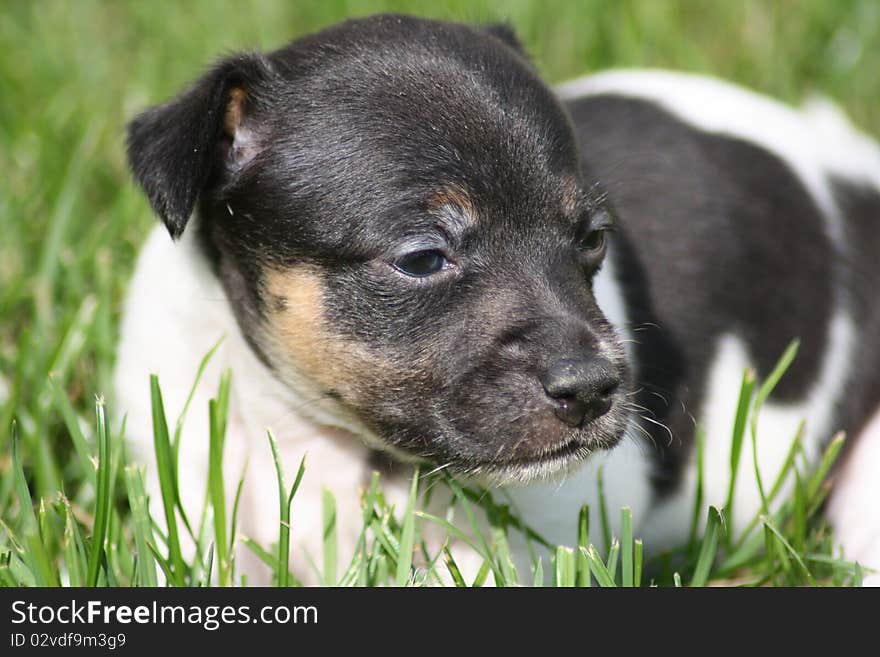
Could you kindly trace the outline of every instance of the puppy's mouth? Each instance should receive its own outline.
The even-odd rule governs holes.
[[[574,438],[533,455],[523,455],[500,461],[494,464],[501,468],[516,467],[531,467],[551,463],[564,462],[574,459],[579,460],[587,457],[593,451],[582,440]]]
[[[624,437],[629,420],[629,415],[619,393],[610,399],[599,415],[573,428],[568,427],[556,417],[547,413],[538,413],[529,421],[524,421],[518,441],[508,443],[494,455],[485,453],[471,464],[463,463],[462,474],[472,476],[494,484],[523,484],[538,480],[551,480],[563,477],[580,467],[595,454],[604,452],[615,447]]]
[[[623,438],[624,430],[613,434],[609,434],[599,441],[588,439],[580,435],[572,437],[545,449],[531,454],[522,454],[497,460],[493,460],[463,468],[460,473],[486,485],[522,485],[541,480],[554,480],[565,476],[580,467],[596,453],[606,451],[617,445]]]
[[[465,469],[462,474],[469,478],[485,485],[524,485],[537,480],[550,480],[558,478],[575,469],[591,456],[595,450],[579,439],[572,439],[539,454],[520,456],[503,460],[489,462]]]

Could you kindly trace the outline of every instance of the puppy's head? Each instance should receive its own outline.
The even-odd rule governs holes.
[[[398,16],[381,16],[341,24],[268,55],[251,54],[226,59],[177,99],[148,111],[131,124],[129,151],[133,172],[174,238],[195,229],[215,266],[243,332],[260,358],[299,395],[302,410],[359,429],[367,438],[396,453],[497,480],[526,479],[555,472],[619,440],[626,419],[622,401],[628,376],[618,339],[595,302],[591,283],[604,257],[612,216],[581,171],[570,125],[563,110],[524,57],[507,28],[483,29]]]

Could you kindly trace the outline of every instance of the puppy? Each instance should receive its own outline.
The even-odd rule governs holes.
[[[269,54],[248,53],[223,60],[180,96],[143,113],[130,125],[129,156],[133,173],[162,222],[146,243],[136,269],[123,319],[116,380],[118,406],[128,414],[128,438],[141,459],[153,468],[148,375],[159,373],[169,419],[181,412],[203,355],[224,337],[195,390],[179,454],[182,505],[196,517],[207,485],[207,403],[226,368],[233,373],[225,462],[230,486],[246,471],[240,511],[240,530],[266,546],[277,536],[277,489],[265,431],[273,429],[290,482],[303,454],[308,454],[306,473],[293,510],[295,554],[320,554],[322,487],[336,493],[343,561],[351,555],[360,526],[359,491],[375,467],[375,450],[407,462],[419,461],[502,490],[525,522],[553,543],[574,544],[579,506],[598,506],[598,468],[602,467],[607,508],[629,505],[649,552],[679,544],[687,537],[695,488],[695,425],[705,432],[704,502],[722,506],[727,498],[731,429],[742,375],[749,366],[764,380],[791,339],[801,339],[797,358],[760,413],[757,464],[768,479],[777,473],[803,419],[803,450],[813,462],[838,428],[850,435],[828,512],[848,558],[880,567],[880,311],[873,300],[880,267],[880,151],[831,106],[815,102],[800,112],[713,79],[665,72],[625,71],[598,74],[550,89],[541,81],[510,29],[379,15],[340,24]],[[740,474],[731,519],[740,530],[761,506],[754,477]],[[388,497],[404,504],[406,476],[385,480]],[[268,575],[244,553],[239,557],[255,582]],[[299,576],[311,582],[307,559],[293,557]]]

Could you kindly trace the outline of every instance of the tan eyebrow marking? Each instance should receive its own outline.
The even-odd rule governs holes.
[[[455,229],[462,230],[475,224],[479,217],[471,195],[465,189],[458,185],[446,185],[437,191],[431,199],[428,205],[429,211],[439,215]]]
[[[579,213],[583,208],[583,194],[579,184],[575,178],[568,176],[562,180],[562,208],[564,213],[569,217],[573,217]]]

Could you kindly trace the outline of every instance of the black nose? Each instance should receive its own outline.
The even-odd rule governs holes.
[[[612,402],[611,397],[620,385],[620,381],[612,364],[607,359],[596,357],[592,358],[562,358],[553,363],[539,379],[547,394],[556,404],[555,412],[558,418],[570,426],[578,426],[601,416],[610,409]]]

